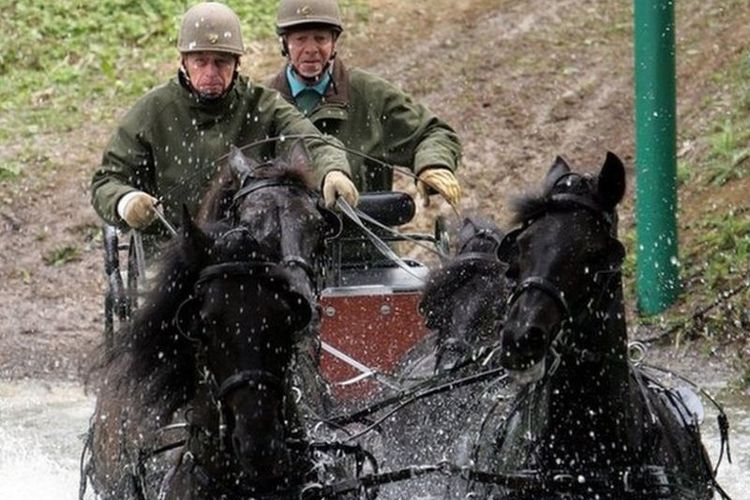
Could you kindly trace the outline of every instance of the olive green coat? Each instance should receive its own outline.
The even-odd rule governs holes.
[[[454,130],[425,107],[388,82],[365,71],[356,68],[348,70],[340,60],[336,59],[332,77],[333,81],[319,105],[310,112],[309,117],[322,132],[338,138],[346,147],[392,165],[408,167],[417,175],[426,167],[443,167],[456,171],[461,154],[461,145]],[[355,154],[348,153],[353,180],[360,191],[392,190],[393,170],[365,159]],[[265,83],[277,90],[290,102],[294,102],[286,77],[286,68]]]
[[[200,102],[178,76],[142,97],[121,121],[104,152],[101,166],[94,174],[92,180],[92,203],[98,214],[109,223],[124,227],[124,223],[117,214],[116,205],[122,196],[135,190],[142,190],[162,200],[167,219],[178,223],[183,203],[194,213],[208,182],[216,172],[216,160],[228,152],[230,144],[240,146],[269,137],[296,134],[321,134],[310,121],[273,91],[264,87],[250,84],[245,77],[239,77],[228,94],[218,102],[208,103]],[[312,156],[318,184],[329,170],[350,171],[343,150],[311,138],[305,142]],[[277,143],[271,142],[258,147],[248,148],[243,151],[260,162],[275,157]],[[153,224],[148,231],[160,231],[159,224]],[[284,141],[282,148],[288,148],[293,141]]]

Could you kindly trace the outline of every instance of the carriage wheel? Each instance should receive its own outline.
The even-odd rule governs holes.
[[[103,228],[103,241],[105,257],[105,271],[107,279],[107,289],[104,300],[104,332],[105,342],[108,347],[112,346],[114,339],[114,333],[116,326],[128,320],[132,311],[129,296],[125,289],[120,269],[120,251],[126,248],[120,246],[116,227],[106,224]]]

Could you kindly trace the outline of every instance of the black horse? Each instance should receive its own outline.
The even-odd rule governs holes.
[[[328,214],[320,208],[318,196],[313,193],[306,154],[302,148],[294,148],[289,162],[278,161],[271,165],[256,165],[234,149],[199,211],[206,230],[198,228],[185,213],[181,233],[164,253],[160,273],[150,294],[92,375],[100,389],[88,443],[91,452],[85,472],[100,498],[143,498],[160,487],[162,498],[189,499],[238,498],[295,498],[306,481],[321,482],[326,471],[315,467],[307,450],[299,448],[304,438],[291,392],[290,372],[298,337],[314,317],[312,268],[330,228]],[[188,436],[184,445],[175,453],[166,475],[162,462],[153,463],[160,436],[179,410],[183,413]]]
[[[458,247],[456,257],[431,273],[424,289],[420,306],[427,328],[436,334],[435,345],[435,371],[447,371],[476,358],[497,345],[505,314],[506,299],[510,290],[509,281],[505,276],[506,264],[497,259],[497,249],[504,236],[503,231],[491,221],[478,217],[466,217],[458,233]]]
[[[511,298],[502,337],[501,360],[507,369],[525,372],[532,381],[518,394],[508,413],[487,421],[484,437],[473,454],[477,467],[518,478],[513,487],[477,486],[474,494],[487,498],[522,499],[654,499],[712,499],[715,477],[700,439],[697,419],[676,393],[658,386],[629,361],[621,278],[624,248],[616,238],[617,222],[616,207],[625,193],[625,172],[622,162],[610,152],[597,176],[574,173],[560,157],[547,174],[541,195],[522,197],[516,204],[516,220],[522,227],[505,238],[500,251],[502,258],[510,263],[509,274],[518,284]]]
[[[505,310],[505,302],[510,290],[505,273],[508,266],[497,258],[497,249],[504,235],[503,231],[491,221],[480,217],[466,217],[458,232],[456,256],[429,274],[419,308],[431,333],[420,350],[428,353],[406,365],[406,372],[401,374],[406,381],[419,381],[407,389],[407,396],[400,396],[398,404],[388,407],[393,414],[382,422],[379,428],[383,444],[382,463],[392,469],[401,469],[416,465],[434,465],[446,460],[452,463],[467,463],[467,454],[478,433],[484,415],[507,394],[506,372],[498,366],[500,358],[494,354],[498,350]],[[460,491],[462,483],[446,475],[431,475],[420,478],[412,478],[408,482],[382,487],[379,499],[420,498],[431,499],[464,498]]]

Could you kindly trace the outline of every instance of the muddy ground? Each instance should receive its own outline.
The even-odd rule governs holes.
[[[463,212],[487,214],[503,226],[507,221],[505,206],[509,196],[539,180],[558,153],[585,170],[598,167],[608,150],[616,153],[627,163],[630,175],[630,200],[622,210],[623,225],[632,224],[634,134],[632,41],[628,2],[604,2],[596,0],[434,0],[430,1],[374,0],[368,23],[351,27],[342,41],[340,55],[350,64],[371,69],[413,93],[456,128],[464,143],[465,157],[459,176],[465,191]],[[89,123],[68,134],[39,137],[35,148],[47,163],[63,167],[39,171],[37,176],[4,183],[0,192],[0,378],[78,379],[89,353],[101,338],[104,288],[103,260],[98,220],[89,203],[89,179],[122,107],[107,123]],[[726,11],[720,1],[692,1],[678,5],[678,54],[680,142],[682,154],[699,154],[700,142],[696,140],[721,112],[727,90],[711,78],[732,58],[747,51],[750,40],[750,9]],[[243,67],[253,77],[265,76],[282,63],[277,49],[272,41],[253,44]],[[73,261],[55,266],[55,256],[67,247],[73,248]],[[443,204],[420,214],[428,222],[438,211],[455,218]],[[14,144],[3,144],[0,150],[4,158],[20,154]],[[697,349],[663,351],[660,356],[681,357]],[[682,197],[688,200],[701,196],[688,190]],[[163,68],[165,79],[175,68]]]

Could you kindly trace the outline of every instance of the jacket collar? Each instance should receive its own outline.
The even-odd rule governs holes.
[[[291,93],[295,98],[302,92],[309,89],[312,90],[322,96],[324,96],[327,91],[329,84],[331,81],[331,74],[326,71],[321,79],[315,85],[309,85],[302,82],[295,76],[295,71],[291,65],[287,65],[286,71],[287,73],[287,81],[290,87]]]
[[[344,106],[348,106],[350,99],[349,73],[342,61],[337,58],[333,66],[332,81],[328,87],[324,96],[325,102]],[[287,101],[294,103],[294,99],[286,75],[286,64],[279,73],[275,76],[271,82],[271,87],[280,92]]]

